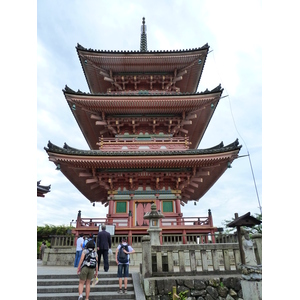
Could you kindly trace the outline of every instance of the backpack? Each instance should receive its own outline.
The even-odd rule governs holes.
[[[128,250],[128,245],[124,245],[122,244],[118,252],[118,262],[121,263],[127,263],[129,262],[128,257],[127,253],[126,255],[125,252],[123,251],[124,247],[127,252]]]
[[[86,254],[84,260],[82,264],[82,268],[83,266],[87,266],[89,268],[96,268],[97,261],[96,258],[96,254],[94,250],[89,250],[88,248],[89,253]]]

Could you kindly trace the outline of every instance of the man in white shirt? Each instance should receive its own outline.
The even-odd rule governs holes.
[[[83,248],[83,244],[84,240],[83,238],[83,234],[80,234],[80,236],[77,240],[76,245],[76,254],[75,256],[74,267],[78,267],[78,266],[81,256]]]
[[[129,255],[135,253],[135,251],[131,246],[127,244],[127,242],[126,238],[123,238],[121,244],[119,244],[116,250],[116,254],[115,256],[116,262],[118,266],[118,270],[117,275],[119,279],[119,289],[118,293],[120,294],[124,293],[125,295],[127,292],[127,285],[129,273]],[[120,262],[119,252],[121,252],[122,247],[124,252],[127,256],[125,260],[125,261]],[[124,278],[124,291],[123,293],[122,286],[122,278]]]

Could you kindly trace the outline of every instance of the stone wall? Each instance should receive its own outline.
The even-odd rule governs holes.
[[[167,300],[171,299],[170,292],[172,292],[173,286],[176,286],[176,291],[177,295],[184,294],[187,300],[213,300],[215,299],[222,300],[220,299],[233,300],[237,299],[242,300],[243,298],[241,283],[241,277],[217,277],[205,279],[203,278],[191,278],[184,277],[180,278],[171,278],[152,280],[154,279],[149,280],[150,289],[158,294],[154,295],[146,296],[146,300]]]
[[[43,265],[54,266],[74,266],[74,263],[76,251],[75,248],[71,247],[69,248],[60,249],[58,248],[53,248],[55,249],[49,248],[45,249],[43,260]]]
[[[76,249],[75,247],[66,247],[62,248],[46,248],[45,251],[43,259],[43,265],[54,266],[52,265],[59,266],[73,266],[74,264]],[[131,255],[130,261],[130,265],[136,266],[140,266],[140,265],[142,261],[142,249],[140,248],[135,248],[135,253]],[[112,249],[113,253],[109,256],[109,260],[110,264],[114,265],[115,263],[115,249]]]
[[[191,276],[187,276],[148,278],[144,279],[144,289],[146,300],[168,300],[172,299],[171,295],[174,287],[176,288],[176,294],[182,297],[177,299],[194,300],[262,300],[262,269],[261,265],[257,266],[249,266],[241,265],[242,275],[229,275],[215,276],[211,275]]]

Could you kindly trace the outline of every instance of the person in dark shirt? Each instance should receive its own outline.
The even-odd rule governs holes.
[[[104,271],[108,273],[109,267],[108,253],[111,248],[111,237],[110,233],[106,231],[106,226],[104,223],[101,227],[101,231],[99,231],[97,239],[97,244],[98,264],[98,268],[99,270],[101,259],[101,254],[103,257],[104,267]]]

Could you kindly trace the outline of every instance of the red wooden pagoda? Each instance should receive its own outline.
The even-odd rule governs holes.
[[[226,147],[223,143],[208,149],[198,149],[199,144],[219,102],[223,91],[220,85],[211,91],[196,92],[202,74],[209,48],[207,44],[199,48],[175,51],[147,51],[146,25],[143,17],[140,51],[109,51],[88,49],[78,44],[76,49],[90,92],[75,91],[66,86],[63,92],[71,110],[91,150],[79,150],[66,144],[61,148],[49,142],[46,150],[50,159],[74,186],[92,203],[97,202],[109,208],[104,223],[116,225],[114,234],[147,234],[148,221],[143,218],[144,214],[150,211],[153,201],[165,217],[161,222],[162,234],[203,233],[212,233],[216,232],[210,211],[207,217],[193,218],[183,218],[180,207],[191,201],[198,201],[215,183],[237,157],[241,147],[237,140]],[[99,220],[94,219],[87,222],[78,213],[76,233],[98,231]]]

